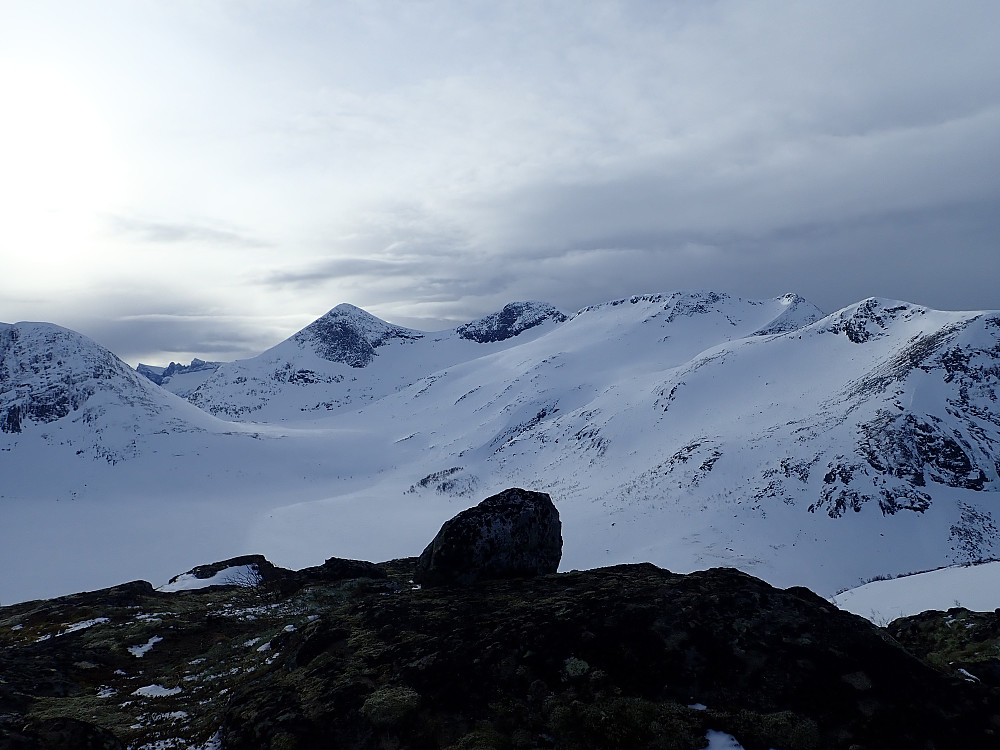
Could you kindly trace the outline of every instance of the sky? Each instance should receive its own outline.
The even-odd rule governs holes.
[[[343,301],[394,322],[432,331],[477,318],[516,300],[545,300],[565,311],[638,293],[708,288],[755,299],[797,292],[828,313],[872,295],[944,309],[1000,309],[1000,3],[963,1],[563,0],[337,0],[31,0],[0,0],[0,321],[50,321],[87,334],[131,364],[248,357],[282,340]]]

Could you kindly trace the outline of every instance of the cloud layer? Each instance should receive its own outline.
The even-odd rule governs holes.
[[[47,164],[48,181],[72,186],[60,191],[18,190],[33,168],[0,178],[0,191],[18,211],[0,223],[0,251],[10,272],[0,283],[0,319],[42,318],[85,330],[129,359],[227,358],[259,352],[344,300],[390,319],[444,323],[477,317],[513,299],[541,298],[567,310],[637,292],[699,287],[763,297],[794,290],[829,311],[872,294],[952,309],[1000,309],[1000,53],[995,42],[1000,6],[979,2],[622,2],[315,2],[205,3],[41,2],[3,11],[0,60],[17,126],[0,132],[0,150],[41,133],[33,150],[102,155]],[[73,112],[87,115],[75,130]]]

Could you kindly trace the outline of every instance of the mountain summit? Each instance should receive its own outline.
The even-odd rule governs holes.
[[[367,367],[377,354],[376,349],[395,339],[414,340],[424,337],[422,333],[390,324],[352,305],[344,303],[339,305],[291,337],[291,341],[299,343],[304,349],[311,348],[319,357],[330,362],[346,364],[355,368]]]

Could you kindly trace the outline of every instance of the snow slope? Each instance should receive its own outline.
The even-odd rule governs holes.
[[[194,564],[257,552],[286,567],[303,567],[336,556],[378,560],[418,553],[447,518],[502,488],[519,486],[551,493],[564,521],[564,569],[646,560],[677,571],[724,565],[738,567],[781,586],[804,584],[826,595],[871,578],[996,555],[998,544],[992,501],[998,486],[1000,314],[941,312],[887,300],[869,299],[827,316],[794,294],[771,300],[743,300],[713,291],[632,297],[586,308],[568,318],[542,303],[519,303],[459,329],[431,334],[399,328],[344,304],[259,357],[220,366],[190,399],[218,417],[195,432],[142,432],[135,455],[107,468],[22,439],[16,464],[0,453],[3,472],[14,477],[0,510],[13,522],[0,528],[0,565],[31,557],[39,569],[19,582],[0,581],[0,601],[141,576],[159,584]],[[58,543],[61,558],[87,559],[69,584],[64,567],[49,571],[40,559]],[[66,523],[102,531],[109,553],[93,539],[66,539]],[[61,467],[58,473],[25,480],[39,461]],[[192,406],[166,393],[172,409]],[[22,540],[45,537],[42,547]]]
[[[991,506],[998,480],[995,447],[1000,441],[995,403],[997,334],[996,316],[937,312],[895,302],[869,300],[798,329],[755,335],[784,313],[781,300],[754,304],[710,293],[632,298],[584,310],[541,339],[446,369],[338,420],[338,424],[381,424],[398,435],[391,468],[358,504],[406,492],[417,501],[443,495],[471,502],[509,485],[550,492],[559,504],[565,528],[565,568],[647,559],[677,570],[732,564],[783,586],[801,582],[827,593],[878,574],[890,574],[994,555],[998,546]],[[283,508],[258,528],[260,544],[324,525],[343,499]]]
[[[990,612],[1000,607],[1000,560],[982,564],[965,566],[951,566],[936,570],[885,580],[874,581],[831,597],[831,601],[839,607],[872,620],[875,624],[884,625],[897,618],[917,614],[929,610],[945,611],[954,607],[962,607],[974,611]]]

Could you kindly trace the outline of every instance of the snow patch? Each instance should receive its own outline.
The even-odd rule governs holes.
[[[57,633],[57,637],[80,631],[94,626],[100,624],[106,623],[110,621],[110,619],[106,617],[100,617],[76,623],[66,626],[66,629]]]
[[[168,583],[158,588],[159,591],[168,593],[206,588],[210,586],[223,585],[244,585],[259,578],[259,573],[255,564],[225,568],[209,578],[199,578],[192,574],[187,573],[177,576]]]
[[[131,694],[143,697],[153,697],[157,698],[174,696],[182,692],[181,687],[167,688],[158,684],[154,684],[148,686],[140,687]]]
[[[161,642],[164,638],[157,636],[152,636],[145,644],[128,647],[128,651],[136,658],[142,658],[156,643]]]

